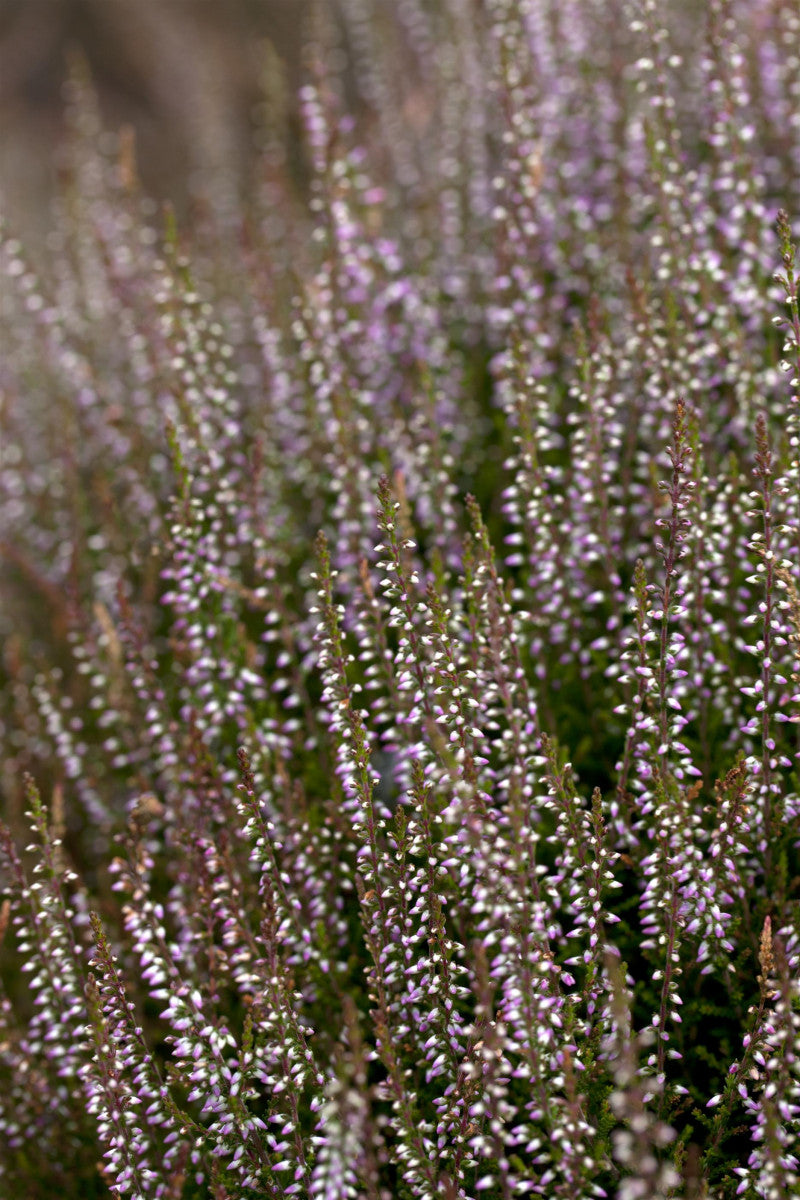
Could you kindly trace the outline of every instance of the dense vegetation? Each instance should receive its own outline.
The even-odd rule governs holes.
[[[299,104],[302,150],[281,129],[286,97],[268,91],[253,198],[235,223],[199,211],[187,231],[141,196],[131,139],[104,134],[87,78],[73,72],[62,188],[46,247],[26,245],[4,228],[0,442],[3,943],[0,1048],[0,1196],[372,1200],[517,1196],[790,1200],[800,1190],[800,316],[794,231],[800,220],[800,14],[794,0],[709,0],[704,4],[570,0],[343,0],[341,30],[319,5]]]

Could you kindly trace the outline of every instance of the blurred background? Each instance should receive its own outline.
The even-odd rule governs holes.
[[[272,120],[268,98],[281,96],[290,107],[301,79],[301,61],[310,13],[310,0],[0,0],[0,209],[20,232],[44,230],[59,170],[59,147],[64,131],[64,86],[71,60],[85,59],[97,90],[104,126],[115,131],[127,125],[135,130],[137,166],[147,192],[173,201],[180,214],[195,199],[201,199],[221,215],[234,210],[247,181],[253,150]]]

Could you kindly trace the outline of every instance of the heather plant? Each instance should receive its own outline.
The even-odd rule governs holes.
[[[71,74],[62,187],[46,246],[28,245],[4,227],[0,452],[2,695],[0,1196],[64,1197],[510,1200],[511,1196],[791,1200],[800,1187],[800,465],[800,211],[800,16],[791,0],[708,0],[707,5],[538,0],[347,1],[317,7],[298,107],[303,147],[289,154],[277,118],[264,132],[250,200],[234,226],[200,210],[186,229],[141,194],[130,137],[108,137],[81,67]]]

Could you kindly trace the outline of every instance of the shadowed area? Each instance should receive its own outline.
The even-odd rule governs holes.
[[[146,191],[172,199],[181,211],[192,199],[201,199],[222,216],[234,209],[242,193],[259,128],[270,121],[263,104],[265,92],[279,90],[293,96],[298,86],[301,49],[309,6],[306,0],[0,0],[0,198],[13,224],[43,229],[58,170],[58,146],[63,134],[63,89],[71,58],[79,55],[87,62],[97,89],[105,126],[113,131],[127,124],[135,129],[138,165]]]

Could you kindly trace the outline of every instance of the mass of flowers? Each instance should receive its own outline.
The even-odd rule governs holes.
[[[318,6],[309,27],[305,82],[296,101],[269,77],[252,184],[239,207],[173,216],[142,194],[131,137],[106,131],[85,71],[72,70],[58,198],[46,239],[33,243],[0,226],[0,799],[0,1196],[5,1200],[283,1200],[509,1200],[520,1195],[583,1200],[790,1200],[800,1194],[800,260],[800,8],[791,0],[342,0]]]

